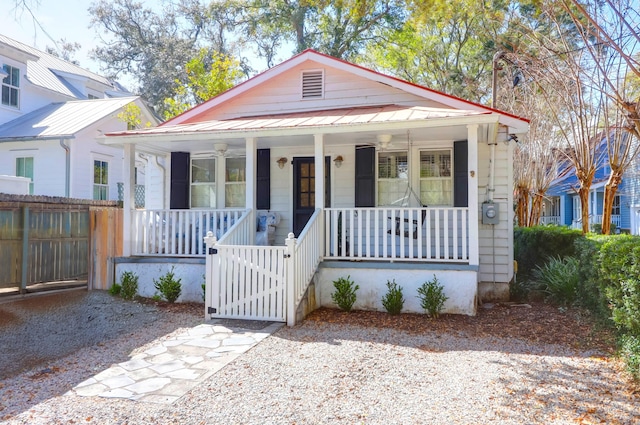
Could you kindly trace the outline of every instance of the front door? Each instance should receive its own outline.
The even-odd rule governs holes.
[[[315,166],[314,157],[298,157],[293,159],[293,231],[296,237],[301,233],[309,219],[313,214],[315,210]],[[330,157],[325,157],[325,207],[331,206],[329,197],[330,191]]]

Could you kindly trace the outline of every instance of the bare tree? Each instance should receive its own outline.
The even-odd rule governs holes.
[[[576,0],[563,0],[562,5],[578,29],[585,44],[585,50],[594,64],[593,84],[601,89],[610,102],[603,103],[605,110],[603,116],[610,172],[605,188],[603,208],[602,234],[610,234],[611,214],[616,194],[624,174],[632,165],[639,152],[640,145],[640,91],[637,84],[640,79],[640,65],[638,51],[640,36],[637,29],[640,24],[640,14],[635,0],[605,0],[601,2],[589,2],[583,3]],[[610,103],[616,107],[615,111],[610,111]],[[623,130],[629,134],[624,136]]]
[[[554,2],[547,2],[542,8],[541,20],[545,19],[552,30],[544,33],[531,30],[525,33],[529,43],[527,51],[518,52],[523,73],[534,82],[538,93],[546,101],[547,110],[552,118],[553,129],[549,137],[556,137],[559,142],[556,152],[568,160],[575,171],[578,183],[576,189],[580,199],[582,228],[583,233],[589,232],[589,194],[601,152],[597,148],[601,135],[601,127],[603,108],[607,100],[599,86],[593,86],[594,77],[598,72],[591,57],[583,47],[576,48],[576,41],[581,39],[576,32],[576,26]]]

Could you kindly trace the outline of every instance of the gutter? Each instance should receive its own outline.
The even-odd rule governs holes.
[[[61,147],[65,150],[65,197],[70,198],[70,146],[64,143],[65,138],[60,138],[59,142]]]

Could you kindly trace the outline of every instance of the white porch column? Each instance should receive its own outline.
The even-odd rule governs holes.
[[[468,135],[468,203],[469,235],[469,265],[479,265],[479,216],[478,193],[478,124],[467,125]]]
[[[123,171],[124,187],[123,210],[123,256],[127,257],[131,255],[133,250],[134,233],[136,230],[133,225],[133,220],[132,213],[135,206],[134,196],[135,194],[135,145],[131,144],[124,144],[124,166]]]
[[[246,193],[245,208],[251,209],[249,220],[249,238],[248,243],[251,245],[255,244],[256,228],[256,182],[257,164],[256,160],[257,152],[257,143],[256,138],[246,138],[245,142],[246,156],[246,177],[245,181]]]
[[[323,134],[316,134],[314,137],[314,144],[315,176],[315,208],[324,208],[325,200],[325,189],[324,185],[325,181],[325,170],[324,165],[325,161],[324,156],[324,149]]]
[[[324,235],[324,218],[325,196],[325,164],[324,141],[324,134],[316,134],[314,137],[315,184],[315,208],[323,210],[322,211],[317,219],[319,222],[319,235]],[[318,244],[319,252],[324,252],[324,238],[318,238]]]

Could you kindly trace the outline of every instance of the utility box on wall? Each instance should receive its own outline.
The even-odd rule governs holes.
[[[492,202],[484,202],[482,205],[482,224],[499,224],[499,210],[498,205]]]

